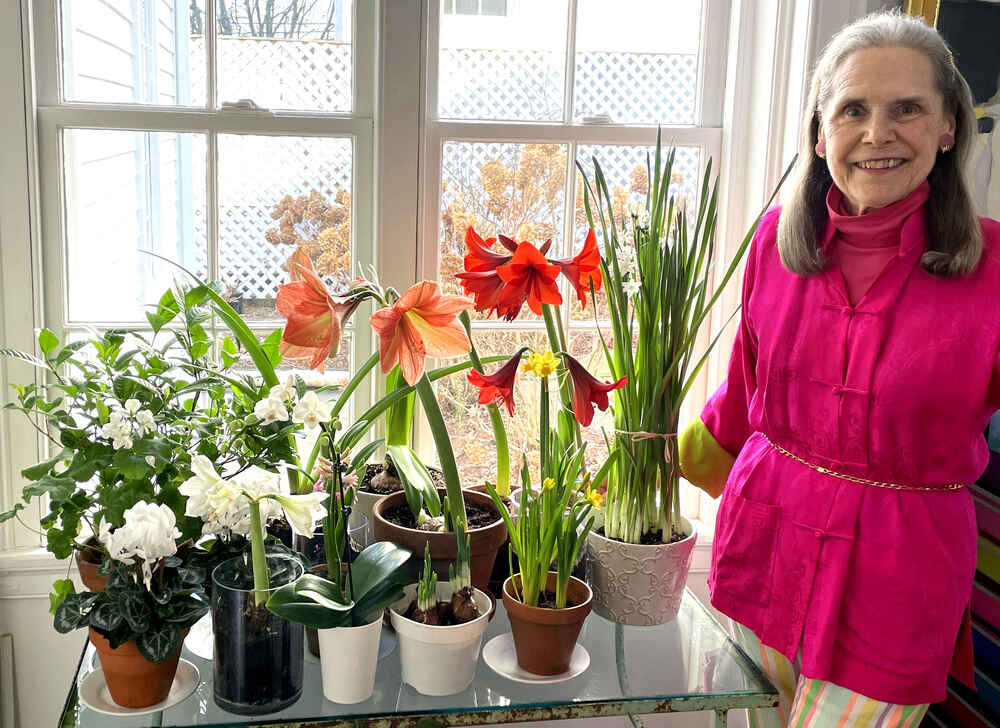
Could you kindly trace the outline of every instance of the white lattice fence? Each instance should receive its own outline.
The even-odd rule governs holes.
[[[352,45],[348,42],[321,40],[291,40],[219,36],[216,42],[218,77],[218,100],[235,101],[242,98],[250,98],[264,108],[337,112],[350,112],[352,108]],[[206,98],[204,86],[206,82],[204,36],[191,36],[191,81],[193,98]]]
[[[562,117],[564,73],[562,56],[556,52],[545,50],[442,48],[440,58],[439,93],[439,114],[441,118],[554,121]],[[578,53],[576,59],[576,97],[574,117],[607,113],[615,123],[693,124],[696,98],[697,58],[695,54],[666,54],[588,51]]]

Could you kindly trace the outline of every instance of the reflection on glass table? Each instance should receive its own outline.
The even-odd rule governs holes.
[[[83,652],[76,682],[70,689],[61,721],[63,728],[120,728],[126,726],[288,726],[332,726],[341,721],[358,725],[370,720],[392,718],[396,728],[428,718],[441,725],[461,725],[683,711],[715,710],[718,725],[725,725],[726,711],[738,708],[777,706],[777,692],[693,594],[686,589],[678,617],[670,623],[654,627],[622,627],[591,613],[578,640],[590,655],[590,666],[584,673],[565,682],[539,685],[516,682],[498,675],[480,659],[474,681],[465,692],[445,697],[426,697],[402,682],[398,647],[380,659],[373,697],[357,705],[340,705],[323,699],[318,660],[307,653],[303,693],[296,703],[283,711],[263,716],[242,717],[224,711],[213,702],[212,664],[185,649],[181,656],[199,669],[201,681],[192,695],[171,708],[150,715],[119,717],[101,714],[79,703],[77,685],[99,664],[89,642]],[[484,637],[484,643],[509,631],[509,621],[501,604]]]

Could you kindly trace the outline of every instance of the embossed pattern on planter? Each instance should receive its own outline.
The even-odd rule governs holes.
[[[593,611],[612,621],[633,626],[649,626],[669,622],[677,616],[691,563],[696,536],[686,518],[684,524],[691,534],[687,539],[673,544],[651,545],[636,545],[613,541],[591,532],[587,540],[592,566],[591,586],[594,593]]]

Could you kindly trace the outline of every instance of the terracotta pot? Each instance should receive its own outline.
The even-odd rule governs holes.
[[[520,589],[520,573],[508,578],[503,585],[503,602],[510,621],[518,664],[523,669],[536,675],[556,675],[566,672],[569,668],[571,657],[584,621],[591,610],[592,592],[586,583],[574,577],[570,577],[567,594],[567,607],[563,609],[557,609],[527,606],[515,598],[512,588],[515,581]],[[545,589],[554,592],[556,587],[557,572],[549,572]]]
[[[592,531],[588,535],[587,543],[592,573],[590,583],[593,588],[595,613],[613,622],[636,626],[651,626],[669,622],[677,616],[686,584],[697,534],[688,520],[682,518],[681,529],[689,535],[676,543],[647,545],[626,543],[609,539]]]
[[[98,575],[98,569],[101,559],[101,552],[93,547],[98,543],[92,536],[83,546],[81,550],[76,551],[75,558],[82,582],[88,591],[95,592],[103,591],[107,582],[107,577]]]
[[[89,637],[97,651],[110,695],[117,705],[127,708],[144,708],[164,701],[167,697],[176,673],[181,650],[180,644],[171,657],[159,664],[150,662],[141,655],[134,641],[126,642],[113,650],[107,639],[91,627]]]
[[[425,544],[429,543],[433,569],[445,583],[448,579],[448,565],[454,562],[457,557],[455,532],[432,532],[402,527],[388,521],[382,515],[387,509],[406,504],[405,493],[399,492],[384,497],[375,504],[373,511],[373,524],[374,541],[390,541],[410,550],[416,558],[423,558]],[[486,527],[470,529],[468,533],[471,539],[470,556],[471,581],[474,587],[486,592],[498,550],[507,541],[508,535],[503,519],[498,516],[497,521]],[[467,490],[463,490],[465,502],[494,509],[492,501],[487,494]],[[445,489],[438,489],[443,500]]]

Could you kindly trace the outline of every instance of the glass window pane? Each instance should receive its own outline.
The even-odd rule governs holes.
[[[478,13],[479,0],[456,0],[456,9],[459,14],[474,15]]]
[[[204,0],[63,0],[61,7],[63,58],[63,96],[68,101],[203,106],[205,102],[205,49],[203,40]]]
[[[149,250],[179,263],[206,278],[205,178],[206,140],[203,134],[70,129],[63,131],[63,157],[66,199],[68,318],[75,322],[125,322],[144,321],[144,306],[155,303],[177,274],[179,269],[142,252]]]
[[[283,136],[219,135],[219,279],[237,295],[243,296],[243,316],[249,320],[280,320],[275,308],[277,286],[288,281],[286,262],[297,246],[305,246],[315,267],[334,293],[346,286],[351,276],[352,260],[351,216],[353,161],[353,148],[351,139]]]
[[[464,374],[445,378],[436,383],[436,390],[457,462],[463,486],[479,485],[486,479],[496,483],[496,450],[488,408],[477,403],[478,388],[470,384]],[[515,414],[511,418],[504,406],[500,408],[506,429],[511,457],[512,484],[517,485],[522,454],[527,457],[533,476],[537,478],[539,459],[538,429],[539,425],[539,387],[537,377],[519,372],[514,390]],[[519,349],[526,346],[538,351],[549,350],[545,331],[504,328],[498,329],[473,329],[473,341],[480,356],[511,356]],[[551,411],[554,419],[558,400],[556,394],[551,392]],[[487,373],[493,373],[503,362],[484,366]]]
[[[464,270],[463,259],[466,253],[465,234],[470,225],[485,238],[501,233],[519,241],[527,240],[540,247],[547,239],[552,239],[551,258],[559,253],[562,235],[567,146],[554,144],[521,144],[445,142],[442,159],[441,218],[439,257],[439,279],[446,292],[462,293],[461,285],[454,275]],[[538,319],[525,304],[518,319]],[[473,318],[486,318],[485,314],[476,314]]]
[[[353,108],[353,51],[352,46],[353,0],[225,0],[219,2],[217,14],[217,43],[218,97],[220,102],[247,98],[266,108],[350,113]]]
[[[290,374],[300,376],[308,387],[331,386],[339,388],[331,393],[335,397],[350,378],[352,357],[352,332],[345,332],[342,338],[340,347],[336,356],[328,357],[325,362],[325,370],[321,372],[309,368],[311,362],[310,358],[296,359],[284,357],[277,367],[278,378],[282,381]],[[233,370],[247,374],[255,374],[258,370],[250,356],[244,352],[233,365]],[[261,342],[279,328],[271,330],[258,330],[254,333]],[[220,343],[225,336],[232,338],[230,332],[223,327],[220,331]]]
[[[608,115],[612,122],[632,124],[649,123],[688,125],[695,123],[695,116],[702,2],[689,0],[579,0],[577,22],[574,119],[593,115]]]
[[[482,4],[481,9],[481,13],[484,15],[507,16],[507,0],[481,0]]]
[[[593,158],[599,162],[611,195],[614,218],[620,224],[623,215],[627,217],[631,206],[644,203],[648,185],[647,156],[651,166],[655,152],[655,146],[595,145],[580,145],[577,149],[577,159],[586,171],[592,187],[594,183]],[[699,173],[701,161],[699,147],[678,147],[671,176],[671,186],[669,194],[675,198],[675,205],[696,202],[695,194],[700,187]],[[577,189],[575,205],[574,232],[575,250],[582,245],[589,228],[584,205],[583,180],[577,172]],[[585,311],[581,310],[577,297],[572,297],[570,318],[580,321],[593,321],[593,314],[589,301]],[[604,319],[608,317],[606,297],[602,291],[597,294],[597,309],[599,318]],[[603,241],[599,222],[595,219],[597,242],[603,253]]]
[[[518,3],[509,8],[505,15],[462,15],[462,2],[456,4],[456,14],[442,14],[440,25],[438,86],[439,90],[438,114],[440,118],[545,121],[561,120],[563,116],[567,6],[566,0],[550,0],[543,3]]]

